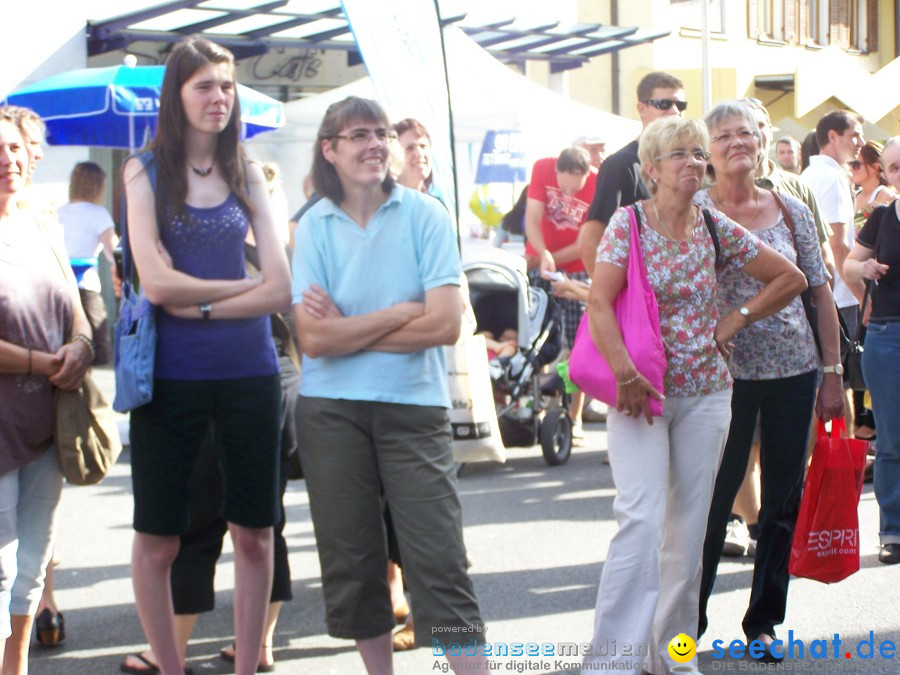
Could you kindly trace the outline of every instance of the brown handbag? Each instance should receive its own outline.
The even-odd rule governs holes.
[[[74,485],[92,485],[101,481],[118,459],[122,449],[115,413],[92,378],[88,369],[79,388],[75,390],[63,390],[58,388],[54,389],[54,441],[57,449],[61,471],[67,482]],[[47,241],[67,283],[74,283],[74,278],[44,228]]]
[[[54,436],[62,472],[67,482],[74,485],[92,485],[101,481],[118,459],[122,449],[115,413],[88,372],[78,390],[55,390],[55,407]]]

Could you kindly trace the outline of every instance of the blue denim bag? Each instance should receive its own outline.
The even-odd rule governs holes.
[[[123,267],[122,294],[119,315],[115,328],[114,366],[116,389],[113,407],[117,412],[128,412],[152,401],[156,340],[156,307],[150,303],[140,289],[135,289],[134,267],[128,237],[125,197],[123,189],[122,206],[122,253]],[[144,152],[139,155],[154,191],[157,183],[156,166],[152,152]]]

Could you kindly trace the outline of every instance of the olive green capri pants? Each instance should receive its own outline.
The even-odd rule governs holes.
[[[362,640],[389,633],[395,624],[386,577],[388,558],[382,499],[389,504],[413,609],[417,644],[484,641],[484,629],[472,583],[468,576],[447,409],[438,407],[300,396],[298,402],[298,430],[302,466],[307,486],[322,573],[328,632],[333,637]]]

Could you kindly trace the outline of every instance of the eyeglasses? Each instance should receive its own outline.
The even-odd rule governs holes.
[[[384,143],[389,140],[394,140],[398,137],[394,131],[383,128],[375,129],[358,129],[352,130],[348,135],[340,134],[335,134],[331,138],[338,138],[350,141],[358,145],[364,145],[369,143],[374,136],[379,143]]]
[[[684,163],[690,158],[698,162],[705,162],[709,159],[710,155],[708,152],[700,149],[696,149],[692,151],[680,150],[675,150],[659,156],[654,159],[657,161],[669,159]]]
[[[722,143],[727,145],[732,143],[735,138],[742,143],[747,143],[756,138],[756,134],[751,131],[745,129],[740,131],[735,134],[728,133],[717,136],[710,139],[712,143]]]
[[[679,112],[684,112],[688,105],[686,101],[671,99],[646,99],[641,102],[654,107],[661,111],[667,111],[674,105]]]
[[[857,170],[861,168],[863,164],[864,163],[858,160],[853,160],[848,163],[848,166],[853,170]]]

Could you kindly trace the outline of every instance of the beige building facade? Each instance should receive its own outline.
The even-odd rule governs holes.
[[[769,109],[774,123],[784,132],[801,139],[830,110],[845,108],[863,115],[867,137],[882,139],[900,133],[900,60],[898,0],[708,0],[709,51],[708,56],[712,102],[742,97],[758,97]],[[651,31],[670,30],[670,36],[595,58],[582,68],[551,76],[544,64],[528,64],[528,76],[577,100],[628,117],[636,117],[635,88],[642,75],[653,70],[666,70],[685,81],[689,117],[703,116],[703,53],[701,0],[577,0],[577,19],[582,22],[636,26]]]

